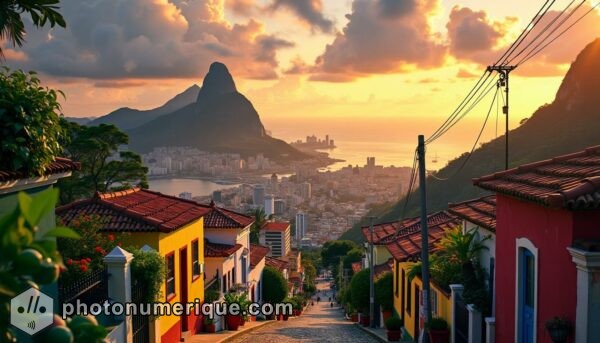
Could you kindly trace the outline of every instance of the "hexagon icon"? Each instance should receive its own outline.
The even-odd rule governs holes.
[[[26,291],[11,299],[10,313],[11,317],[10,320],[11,324],[28,334],[32,335],[47,327],[53,323],[53,299],[47,295],[34,288],[31,288]]]

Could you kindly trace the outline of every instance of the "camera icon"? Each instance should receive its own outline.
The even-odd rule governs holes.
[[[53,299],[47,295],[34,288],[30,288],[17,296],[11,299],[10,314],[10,320],[11,324],[28,334],[32,335],[49,326],[53,323]]]

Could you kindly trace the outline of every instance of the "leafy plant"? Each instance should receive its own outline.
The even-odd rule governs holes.
[[[360,271],[355,274],[352,278],[350,283],[351,301],[352,306],[357,309],[362,313],[368,313],[370,288],[369,277],[370,279],[370,271],[368,268]]]
[[[10,72],[8,68],[2,67],[0,71],[0,121],[2,125],[0,129],[0,169],[19,172],[29,175],[41,175],[47,166],[61,153],[62,149],[59,142],[64,132],[59,124],[60,106],[57,100],[57,95],[62,92],[42,87],[35,72],[26,73],[20,70]],[[2,8],[6,5],[0,5],[0,19]]]
[[[163,284],[166,271],[165,260],[159,253],[153,250],[146,251],[133,247],[128,247],[126,250],[133,254],[134,257],[131,264],[131,276],[134,281],[144,286],[146,291],[144,299],[142,299],[142,303],[152,303],[162,296],[161,287]]]
[[[267,218],[264,210],[262,207],[258,207],[258,208],[254,210],[247,213],[249,216],[253,217],[254,221],[250,229],[250,242],[255,244],[259,244],[259,239],[260,231]]]
[[[58,197],[58,189],[48,189],[32,197],[22,192],[18,194],[16,207],[13,211],[0,218],[0,276],[0,336],[3,342],[16,342],[15,333],[10,322],[10,302],[13,297],[30,288],[39,289],[39,285],[46,285],[54,283],[58,279],[60,271],[65,269],[55,241],[56,237],[76,239],[80,238],[76,232],[66,227],[55,227],[40,233],[38,226],[47,214],[53,211]],[[84,317],[77,316],[65,322],[58,319],[56,315],[53,326],[38,335],[43,339],[55,341],[57,337],[62,337],[72,342],[101,342],[108,332],[96,322],[95,318],[90,316]]]
[[[386,272],[376,280],[374,285],[375,291],[375,299],[377,303],[381,306],[382,310],[387,311],[391,311],[393,308],[393,276],[392,272]]]
[[[402,327],[404,324],[402,319],[396,316],[392,316],[385,321],[385,326],[387,330],[394,331],[399,331]]]
[[[435,317],[428,321],[427,325],[428,329],[433,330],[447,330],[449,326],[448,325],[447,321],[442,318],[438,317]]]
[[[438,256],[442,257],[449,262],[454,264],[463,265],[470,262],[477,261],[479,252],[488,248],[482,243],[491,238],[487,236],[477,240],[478,235],[476,227],[466,232],[463,232],[462,226],[459,225],[446,231],[436,246],[439,249]]]
[[[280,271],[270,266],[266,266],[263,271],[263,296],[265,301],[272,304],[279,303],[287,296],[288,291],[288,287],[287,282]]]
[[[29,13],[35,27],[43,27],[48,22],[51,28],[57,26],[66,27],[64,19],[58,11],[59,0],[3,0],[0,4],[0,40],[6,40],[12,44],[21,47],[25,40],[25,26],[22,17],[23,12]],[[0,57],[3,57],[3,52],[0,47]]]
[[[545,322],[545,327],[547,330],[562,329],[572,330],[572,324],[570,320],[568,318],[564,317],[555,316]]]

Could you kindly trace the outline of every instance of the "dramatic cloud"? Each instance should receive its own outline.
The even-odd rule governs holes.
[[[227,0],[225,4],[227,8],[236,14],[244,16],[250,16],[254,14],[256,9],[255,5],[254,0]]]
[[[376,1],[360,0],[354,0],[351,13],[347,17],[349,21],[343,32],[338,33],[334,41],[326,47],[325,52],[317,58],[315,68],[317,73],[311,76],[312,80],[343,81],[348,81],[358,77],[376,73],[406,72],[415,68],[425,69],[437,67],[443,64],[446,47],[439,43],[440,37],[432,32],[428,20],[438,5],[438,0],[412,0],[400,1],[380,0]]]
[[[277,10],[281,8],[287,8],[297,15],[300,19],[314,28],[318,28],[322,32],[329,33],[333,31],[334,26],[332,21],[324,16],[322,10],[322,0],[275,0],[270,7],[273,10]]]
[[[283,72],[286,74],[305,74],[310,72],[312,67],[308,65],[301,57],[298,56],[296,57],[290,61],[291,65],[291,66]]]
[[[203,75],[211,62],[218,60],[228,64],[236,76],[260,79],[275,78],[278,64],[276,54],[279,49],[291,47],[293,43],[265,33],[263,25],[255,20],[250,20],[244,24],[231,25],[224,18],[223,0],[190,1],[178,0],[157,0],[153,1],[139,0],[87,0],[66,2],[60,8],[67,21],[67,29],[38,30],[29,26],[27,41],[22,50],[25,56],[6,56],[10,65],[36,70],[55,76],[79,77],[99,79],[148,78],[189,78]]]

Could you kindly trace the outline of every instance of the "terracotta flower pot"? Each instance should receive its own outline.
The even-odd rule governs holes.
[[[243,316],[240,315],[239,318],[239,326],[244,326],[246,322],[246,321]]]
[[[226,318],[227,329],[231,331],[237,331],[240,324],[239,321],[240,316],[232,315],[227,315]]]
[[[283,316],[283,321],[288,321],[289,317],[290,316],[286,314],[284,315]]]
[[[358,322],[359,320],[358,314],[352,314],[351,317],[351,321],[354,322]]]
[[[284,315],[280,314],[278,315],[277,316],[277,320],[279,321],[283,320],[283,316]]]
[[[303,311],[304,310],[297,310],[297,316],[301,316]]]
[[[437,330],[429,329],[429,334],[431,343],[448,343],[450,338],[450,332],[448,329],[442,330]]]
[[[400,330],[388,330],[387,333],[387,338],[389,342],[399,342],[402,335],[402,331]]]
[[[382,313],[384,324],[385,322],[385,321],[391,317],[392,317],[393,313],[392,311],[382,311]]]
[[[215,333],[216,331],[216,325],[213,323],[209,324],[205,324],[204,327],[205,332],[210,333]]]
[[[364,327],[368,327],[370,324],[370,319],[368,315],[361,315],[360,318],[360,324]]]

